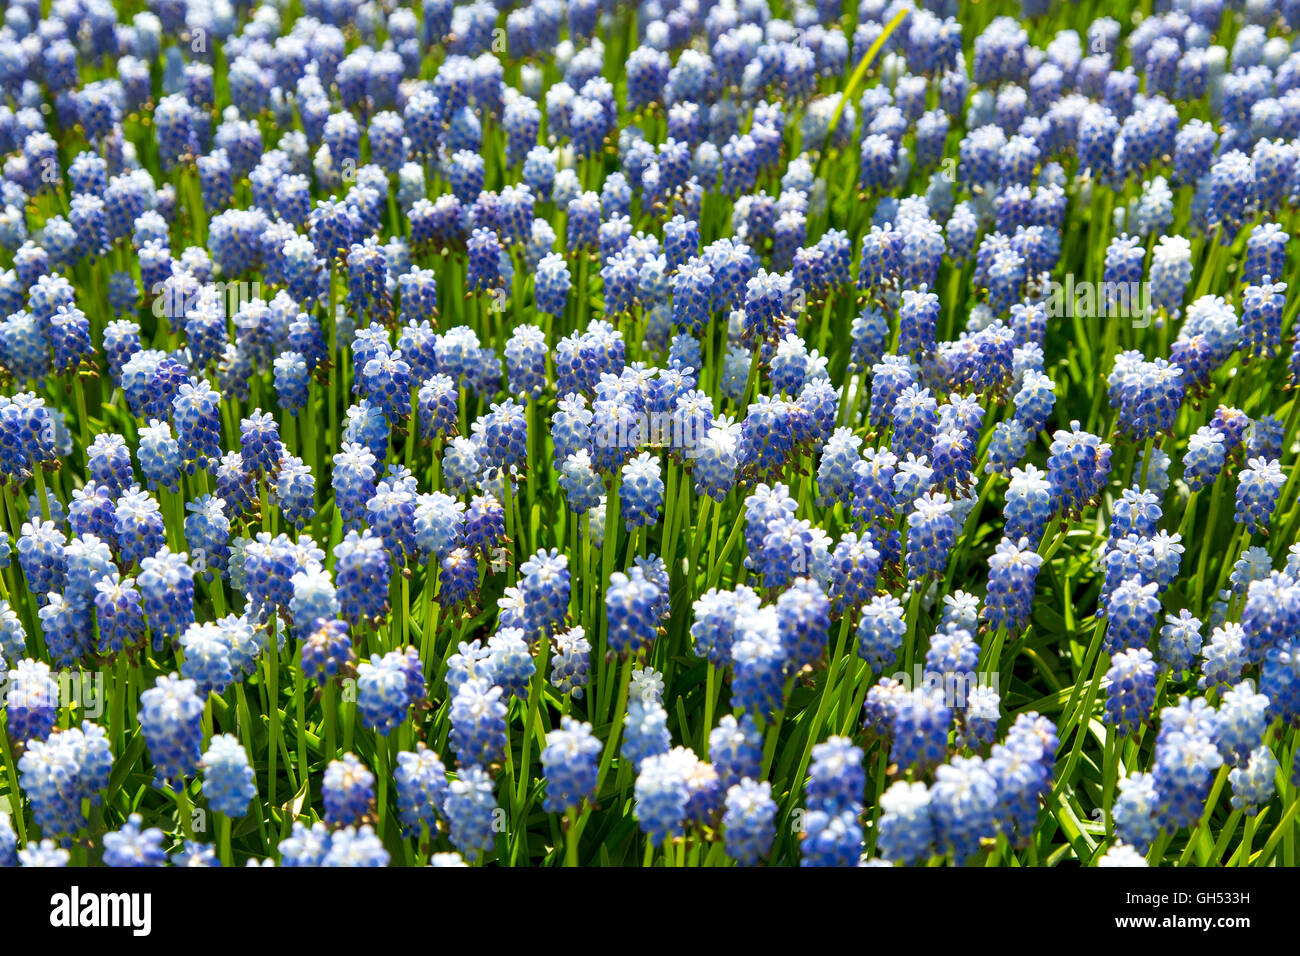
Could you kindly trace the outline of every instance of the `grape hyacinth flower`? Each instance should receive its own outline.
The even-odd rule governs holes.
[[[106,833],[103,838],[103,863],[110,867],[163,867],[168,859],[163,849],[164,832],[157,828],[143,829],[143,817],[135,812],[119,830]]]
[[[755,865],[768,855],[775,835],[774,824],[777,806],[771,795],[771,785],[766,781],[756,781],[747,777],[727,789],[723,822],[727,854],[740,865]]]
[[[1275,459],[1251,458],[1239,475],[1236,497],[1236,522],[1244,526],[1249,533],[1257,533],[1264,529],[1271,519],[1277,500],[1285,480],[1279,462]]]
[[[183,786],[185,779],[193,774],[201,758],[203,700],[198,696],[196,683],[173,674],[159,677],[153,687],[141,694],[138,719],[147,743],[159,786]]]
[[[906,555],[909,580],[918,581],[929,575],[942,575],[951,549],[955,541],[956,533],[952,516],[952,504],[945,495],[927,492],[915,500],[914,507],[908,517],[907,551]]]
[[[617,571],[610,575],[605,601],[608,629],[608,640],[611,651],[618,654],[635,653],[653,642],[657,633],[658,621],[653,609],[661,597],[659,588],[647,578],[640,567],[634,567],[626,574]]]
[[[592,733],[590,724],[563,717],[560,728],[547,733],[545,746],[540,755],[547,786],[544,807],[549,812],[562,813],[578,808],[583,801],[594,797],[596,784],[597,758],[604,747]]]
[[[1011,633],[1018,633],[1027,623],[1031,612],[1036,579],[1043,562],[1042,556],[1031,549],[1029,539],[1023,537],[1017,542],[1005,538],[1000,542],[989,562],[988,592],[982,615],[992,629],[1004,628]]]
[[[883,858],[893,863],[913,865],[927,859],[934,851],[934,825],[931,818],[929,789],[921,782],[896,781],[880,798],[882,812],[879,822],[878,850]]]
[[[420,741],[415,751],[398,752],[394,780],[403,832],[407,834],[418,832],[421,826],[426,827],[430,833],[435,832],[442,814],[448,787],[446,770],[439,756]]]
[[[204,791],[211,808],[232,818],[242,817],[257,793],[253,772],[243,747],[233,734],[221,734],[213,737],[200,762],[204,775]]]
[[[497,805],[491,777],[479,766],[471,766],[459,772],[457,779],[449,781],[444,807],[449,826],[449,837],[453,845],[463,853],[466,860],[472,862],[492,847],[496,830]]]
[[[324,774],[321,789],[326,822],[337,827],[356,825],[367,813],[374,798],[375,775],[352,754],[347,752],[341,759],[330,762]]]
[[[81,726],[54,732],[45,740],[29,740],[17,764],[21,774],[21,786],[31,803],[35,821],[45,835],[69,838],[81,831],[88,824],[83,812],[83,801],[94,807],[101,802],[100,792],[107,787],[113,759],[106,731],[87,719]]]
[[[418,653],[412,646],[402,650],[394,650],[382,656],[374,654],[369,661],[358,664],[356,683],[357,709],[365,725],[373,729],[380,737],[386,737],[403,722],[411,706],[423,700],[425,696],[425,681]]]
[[[1108,721],[1124,734],[1131,734],[1146,722],[1154,706],[1156,693],[1156,668],[1153,656],[1146,647],[1120,651],[1111,658],[1111,666],[1104,677],[1107,684],[1106,711]]]
[[[489,685],[486,680],[472,679],[462,684],[455,694],[450,708],[451,732],[450,741],[461,765],[487,765],[504,757],[504,750],[507,745],[505,724],[506,706],[502,699],[502,687]]]

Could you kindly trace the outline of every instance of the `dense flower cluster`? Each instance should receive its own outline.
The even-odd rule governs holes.
[[[535,863],[805,865],[1275,863],[1291,854],[1300,699],[1300,520],[1295,461],[1300,379],[1290,239],[1300,224],[1300,4],[1212,0],[1087,21],[1079,6],[940,1],[625,3],[603,0],[253,4],[220,0],[18,0],[0,18],[0,654],[4,712],[0,865],[370,866]]]

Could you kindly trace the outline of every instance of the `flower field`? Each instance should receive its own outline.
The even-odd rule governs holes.
[[[1294,866],[1300,832],[1300,519],[1294,233],[1300,222],[1300,1],[1144,0],[1119,15],[1100,2],[736,0],[419,0],[14,0],[0,33],[0,866]]]

